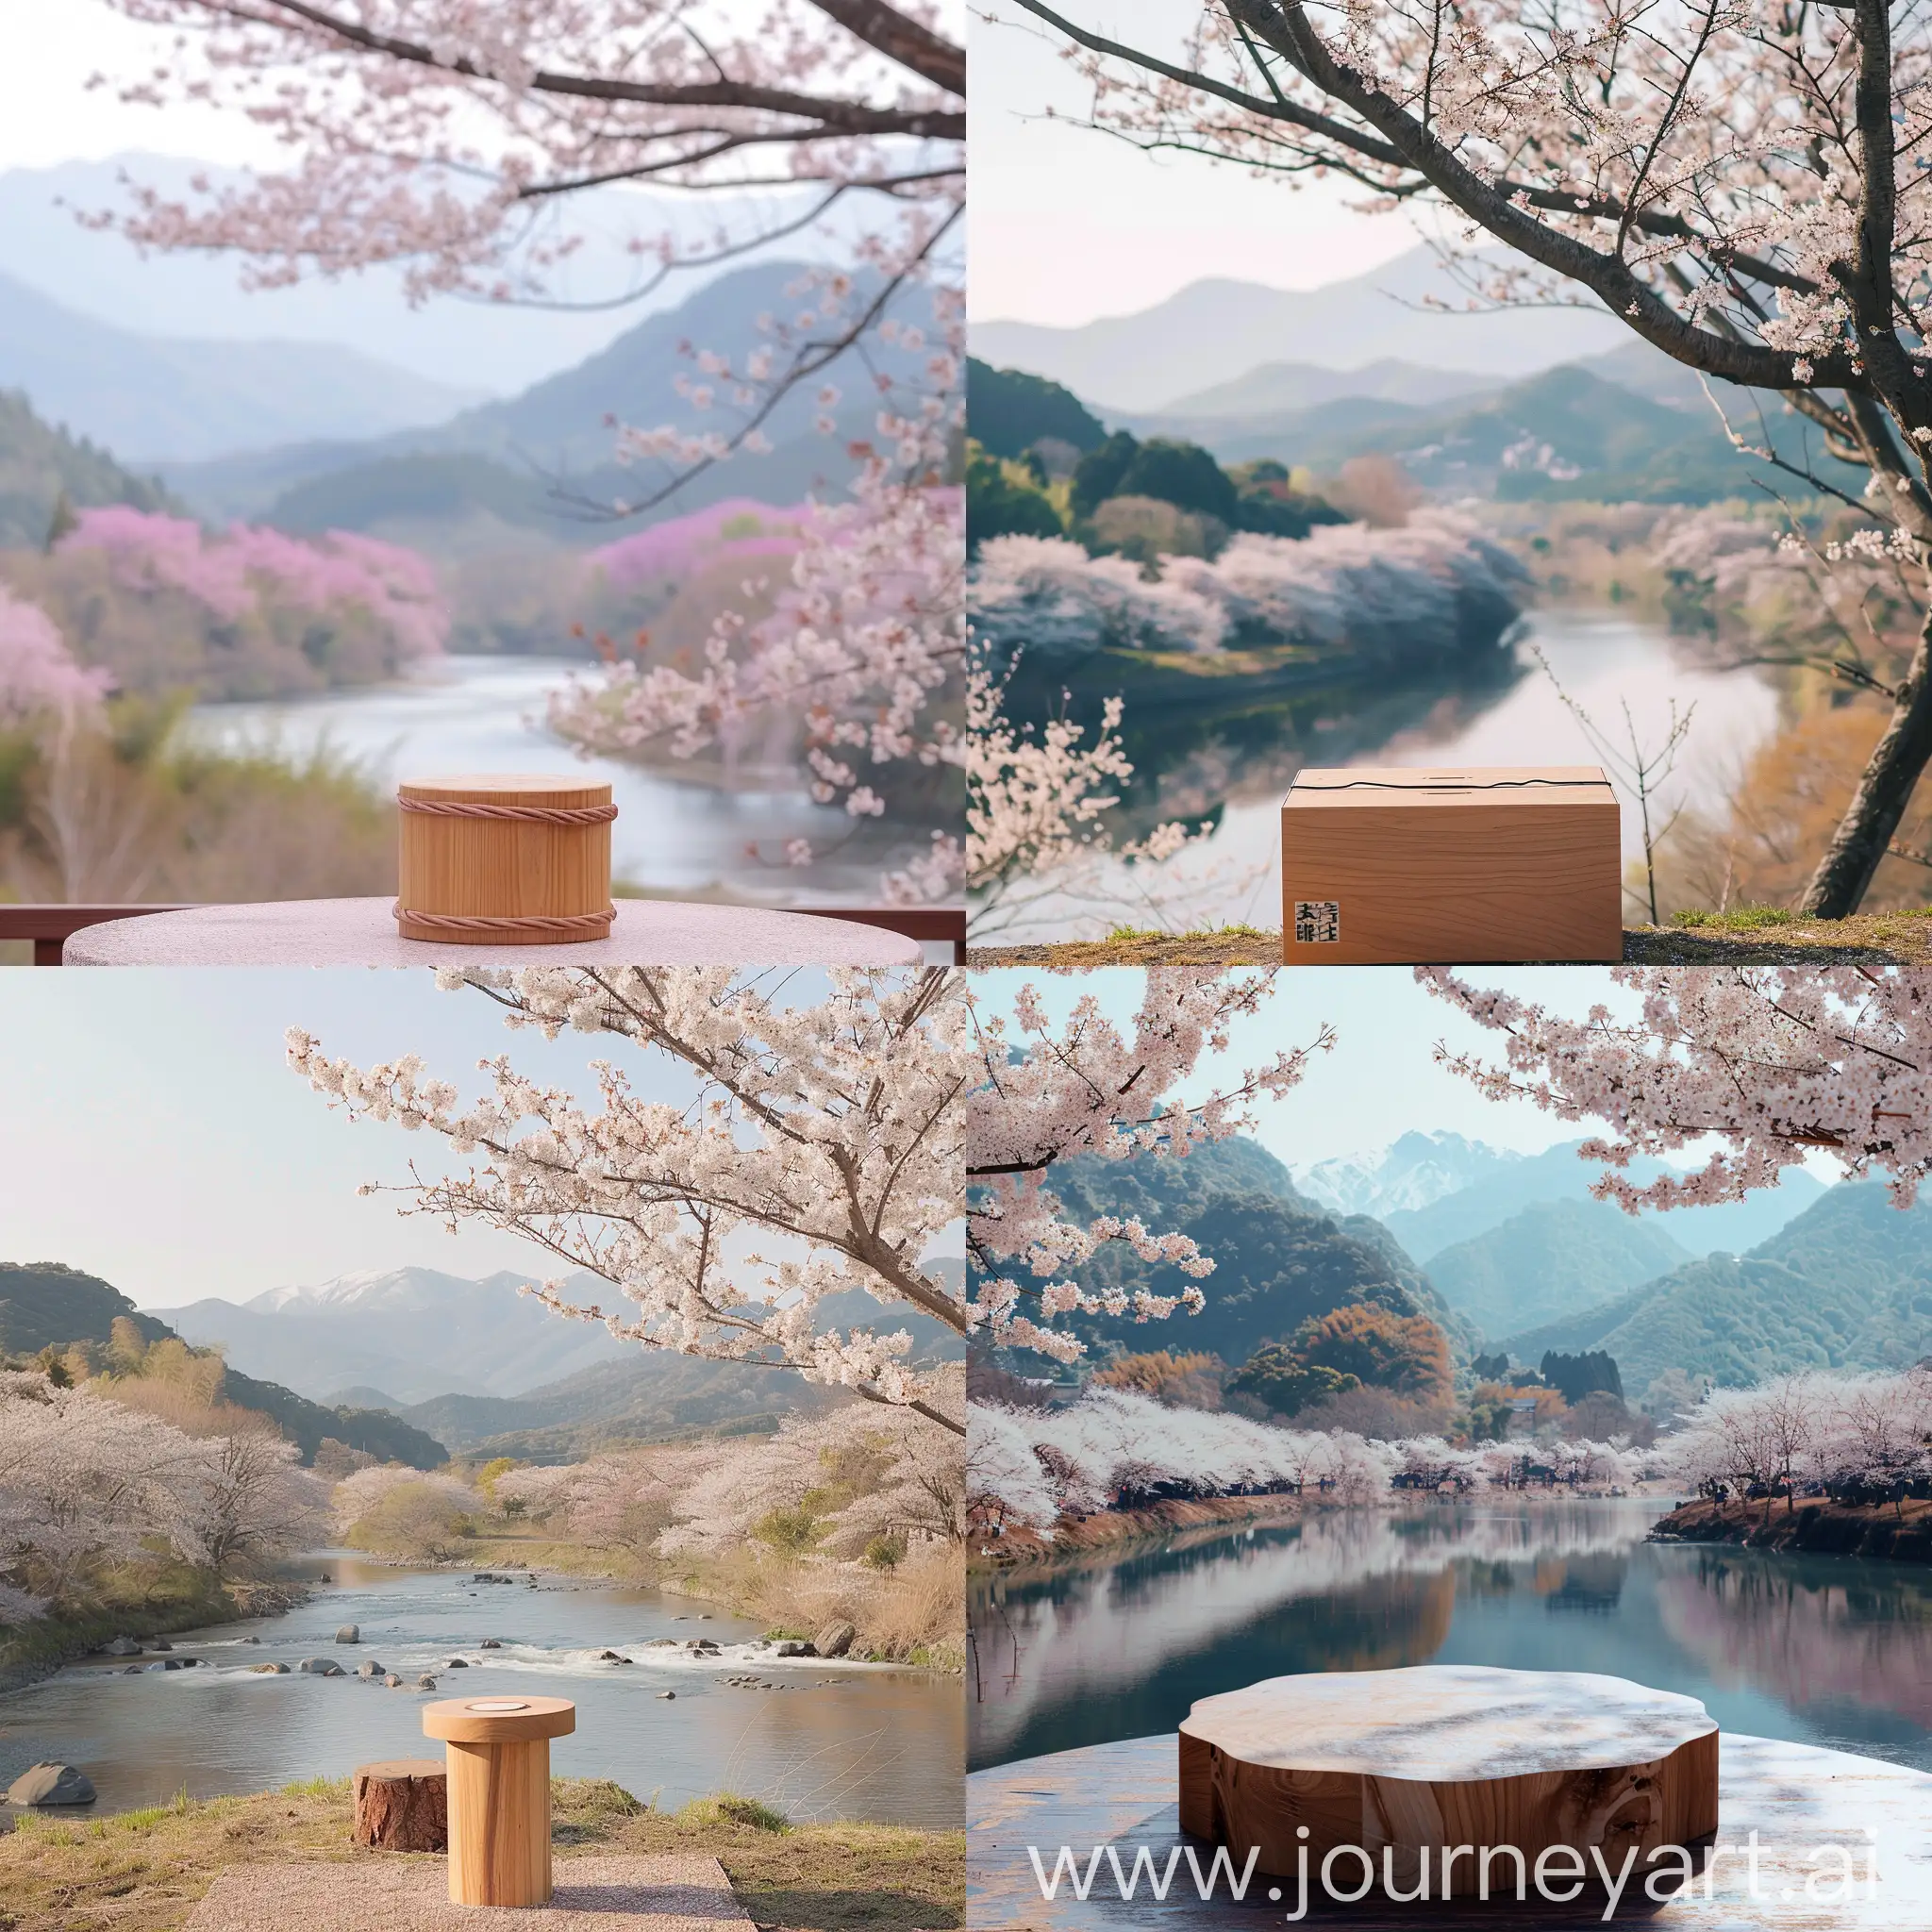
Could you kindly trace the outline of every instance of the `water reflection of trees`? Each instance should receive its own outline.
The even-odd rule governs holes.
[[[979,1753],[996,1752],[1055,1713],[1109,1699],[1134,1701],[1152,1685],[1202,1696],[1234,1685],[1203,1677],[1240,1659],[1240,1681],[1295,1671],[1384,1668],[1427,1661],[1447,1639],[1458,1593],[1481,1596],[1529,1591],[1557,1609],[1614,1608],[1631,1545],[1641,1540],[1656,1509],[1583,1503],[1490,1507],[1433,1507],[1409,1516],[1379,1510],[1334,1511],[1187,1542],[1147,1546],[1117,1559],[989,1579],[974,1588],[969,1605],[973,1655],[968,1680]]]
[[[1932,1729],[1932,1580],[1915,1568],[1891,1569],[1844,1558],[1806,1558],[1779,1553],[1711,1550],[1690,1553],[1657,1581],[1659,1614],[1665,1632],[1721,1681],[1774,1687],[1781,1701],[1799,1711],[1846,1701]]]

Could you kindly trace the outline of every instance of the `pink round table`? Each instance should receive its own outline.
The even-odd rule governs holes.
[[[75,932],[63,943],[63,964],[102,966],[275,966],[803,965],[858,966],[918,965],[924,957],[920,942],[885,928],[845,920],[740,907],[620,899],[609,938],[591,941],[526,946],[458,945],[402,939],[391,913],[392,899],[386,897],[210,906],[108,921]]]

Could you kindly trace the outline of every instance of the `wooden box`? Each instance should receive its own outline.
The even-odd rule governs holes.
[[[608,783],[546,775],[489,774],[406,780],[397,788],[400,821],[398,896],[395,912],[401,937],[454,944],[557,944],[608,938],[614,912],[610,898],[611,823],[617,815]]]
[[[1618,961],[1622,955],[1622,868],[1618,804],[1605,774],[1596,767],[1433,769],[1380,768],[1306,769],[1297,775],[1282,806],[1283,958],[1296,964],[1432,964]]]

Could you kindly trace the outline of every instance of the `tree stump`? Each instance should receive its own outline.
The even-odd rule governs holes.
[[[353,1777],[356,1843],[366,1847],[406,1852],[444,1852],[448,1845],[446,1769],[441,1761],[420,1758],[374,1763],[358,1767]]]
[[[1196,1703],[1179,1728],[1179,1823],[1184,1831],[1229,1845],[1239,1858],[1257,1846],[1260,1871],[1293,1875],[1304,1851],[1313,1871],[1331,1848],[1360,1847],[1379,1874],[1387,1857],[1395,1886],[1412,1889],[1426,1852],[1435,1897],[1443,1896],[1443,1849],[1477,1848],[1451,1864],[1448,1888],[1456,1894],[1477,1891],[1481,1847],[1515,1847],[1530,1866],[1549,1847],[1597,1848],[1615,1870],[1634,1846],[1640,1866],[1655,1847],[1688,1844],[1717,1830],[1718,1728],[1698,1701],[1606,1676],[1459,1666],[1283,1676]],[[1339,1883],[1355,1884],[1357,1861],[1343,1860]]]

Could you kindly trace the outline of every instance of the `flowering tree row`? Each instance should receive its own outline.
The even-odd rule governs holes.
[[[90,1386],[58,1387],[42,1374],[0,1371],[0,1624],[83,1604],[99,1566],[139,1558],[158,1541],[183,1561],[219,1576],[302,1544],[317,1524],[322,1487],[298,1466],[298,1452],[262,1417],[192,1433],[146,1410],[123,1404]]]
[[[958,1435],[911,1412],[844,1404],[820,1412],[789,1416],[774,1435],[599,1455],[578,1464],[512,1470],[496,1481],[496,1500],[588,1545],[673,1557],[687,1555],[719,1558],[759,1546],[814,1560],[851,1562],[874,1553],[956,1546],[964,1537],[964,1457]]]
[[[1064,540],[1022,536],[989,538],[972,570],[969,601],[974,631],[996,661],[1024,652],[1048,668],[1108,646],[1211,652],[1237,642],[1303,641],[1374,656],[1400,651],[1422,636],[1441,654],[1498,637],[1520,609],[1524,574],[1518,561],[1457,512],[1430,509],[1391,529],[1351,524],[1319,526],[1300,540],[1240,534],[1216,559],[1171,556],[1151,579],[1142,564],[1116,556],[1090,557],[1080,545]]]
[[[1058,1520],[1174,1498],[1311,1491],[1337,1505],[1362,1506],[1385,1499],[1396,1489],[1520,1487],[1527,1480],[1551,1486],[1623,1484],[1634,1480],[1644,1464],[1625,1447],[1615,1443],[1562,1441],[1457,1446],[1434,1436],[1395,1441],[1370,1441],[1347,1431],[1307,1431],[1272,1425],[1225,1412],[1169,1407],[1129,1391],[1090,1388],[1075,1403],[1056,1410],[975,1404],[970,1417],[967,1484],[974,1523],[992,1532],[1012,1525],[1049,1533]]]
[[[1915,1368],[1895,1374],[1811,1373],[1789,1376],[1748,1390],[1714,1389],[1678,1430],[1658,1444],[1668,1471],[1689,1486],[1741,1494],[1782,1492],[1789,1503],[1794,1490],[1807,1488],[1853,1501],[1901,1493],[1905,1485],[1932,1477],[1932,1372]]]

